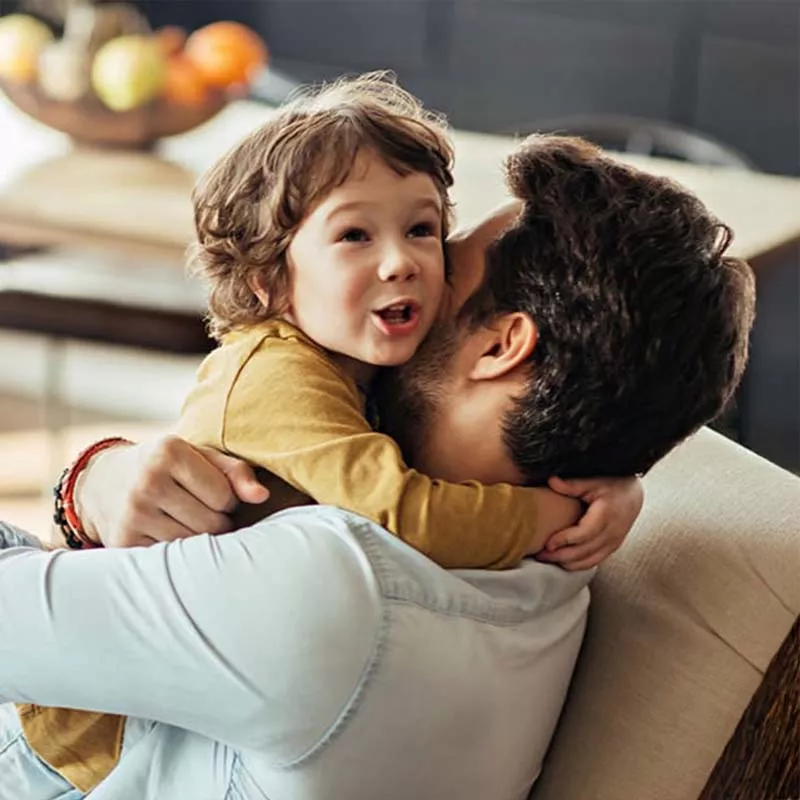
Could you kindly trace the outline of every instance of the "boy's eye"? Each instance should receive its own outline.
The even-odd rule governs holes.
[[[425,223],[418,223],[411,228],[409,232],[409,236],[414,237],[426,237],[439,235],[437,227],[430,223]]]
[[[368,237],[364,229],[352,228],[347,230],[339,237],[340,241],[349,242],[362,242],[367,241]]]

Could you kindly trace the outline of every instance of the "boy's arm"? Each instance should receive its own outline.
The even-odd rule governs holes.
[[[579,515],[580,503],[544,489],[513,487],[504,483],[487,487],[474,482],[457,484],[434,480],[406,466],[396,443],[388,437],[372,431],[364,418],[356,392],[332,363],[312,348],[269,339],[238,368],[234,383],[225,388],[223,375],[206,374],[207,388],[201,387],[188,402],[179,432],[196,443],[214,444],[270,471],[319,502],[349,509],[375,521],[444,567],[506,568],[515,564],[525,555],[539,551],[551,533],[574,523]],[[224,428],[221,432],[205,426],[210,417],[206,410],[219,406],[216,394],[226,392]]]
[[[564,480],[555,477],[550,479],[549,485],[560,494],[578,498],[588,505],[588,509],[575,526],[564,529],[550,537],[544,550],[536,555],[539,560],[557,564],[568,570],[584,570],[598,565],[619,548],[635,522],[643,505],[644,497],[643,485],[638,477],[616,478],[597,478]]]

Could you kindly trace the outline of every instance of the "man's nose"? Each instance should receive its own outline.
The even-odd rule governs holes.
[[[402,246],[397,246],[388,249],[384,255],[379,268],[379,279],[386,282],[401,282],[414,279],[419,272],[419,268],[409,248]]]

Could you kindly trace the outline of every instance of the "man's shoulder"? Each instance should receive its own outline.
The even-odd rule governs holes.
[[[307,505],[281,511],[231,535],[241,541],[257,561],[281,564],[281,569],[294,580],[305,583],[309,592],[336,593],[345,601],[350,595],[363,608],[380,606],[381,594],[374,564],[365,551],[360,530],[363,525],[373,526],[371,522],[334,507],[317,505]]]
[[[370,520],[356,513],[336,507],[323,505],[310,505],[284,510],[234,534],[252,554],[255,561],[266,564],[280,563],[283,574],[307,586],[309,595],[320,594],[329,608],[352,607],[361,621],[362,630],[379,627],[387,605],[397,601],[429,606],[428,597],[438,598],[461,591],[465,584]]]
[[[310,580],[313,573],[326,582],[328,590],[359,597],[356,602],[382,608],[390,603],[411,604],[448,617],[468,617],[479,623],[508,625],[522,623],[545,614],[583,594],[594,572],[568,573],[559,568],[529,560],[514,570],[446,570],[375,523],[359,514],[335,507],[317,505],[290,509],[272,516],[253,527],[270,536],[281,535],[286,546],[308,555],[305,565]],[[268,546],[272,552],[277,542]]]

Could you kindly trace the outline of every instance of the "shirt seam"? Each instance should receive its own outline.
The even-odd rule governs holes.
[[[263,332],[256,341],[251,343],[246,355],[239,363],[225,392],[224,398],[220,409],[219,432],[219,439],[220,449],[224,452],[229,452],[226,445],[228,410],[234,389],[245,367],[268,336],[267,332]]]
[[[317,741],[313,744],[301,755],[275,765],[281,769],[296,769],[302,767],[318,755],[342,733],[360,708],[365,693],[382,661],[387,645],[390,622],[389,606],[385,601],[382,589],[382,582],[379,574],[382,555],[378,547],[368,538],[359,541],[373,569],[380,592],[381,616],[370,657],[363,668],[358,682],[336,718]],[[355,522],[352,517],[342,514],[346,522],[351,525]]]

